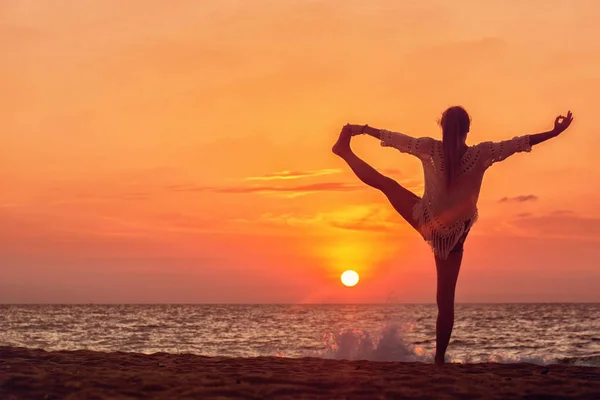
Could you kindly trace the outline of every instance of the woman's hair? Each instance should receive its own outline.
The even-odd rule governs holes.
[[[457,106],[453,106],[444,111],[439,122],[443,133],[444,165],[447,187],[449,188],[453,182],[460,162],[459,152],[461,143],[469,132],[471,119],[469,115],[463,107]]]

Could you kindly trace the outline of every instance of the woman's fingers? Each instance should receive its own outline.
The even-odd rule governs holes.
[[[569,121],[572,120],[572,112],[569,110],[566,117],[564,118]]]
[[[570,125],[573,119],[572,112],[569,110],[566,116],[560,115],[556,117],[555,122],[555,129],[556,129],[560,132],[561,132],[567,129]]]

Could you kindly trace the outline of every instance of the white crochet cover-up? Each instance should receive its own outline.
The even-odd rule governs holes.
[[[424,176],[424,192],[420,201],[416,203],[413,209],[413,216],[416,221],[420,233],[429,244],[437,257],[445,260],[463,235],[476,222],[478,215],[477,204],[485,171],[493,164],[503,160],[517,152],[531,152],[530,135],[518,136],[508,140],[496,142],[484,142],[469,147],[464,154],[456,171],[456,177],[450,189],[447,188],[444,170],[444,154],[442,142],[429,137],[414,138],[404,134],[381,129],[381,146],[394,148],[402,152],[416,156],[422,161]]]

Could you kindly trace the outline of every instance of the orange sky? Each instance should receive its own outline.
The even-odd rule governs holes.
[[[479,206],[481,217],[468,240],[456,301],[600,301],[600,231],[597,96],[600,91],[600,5],[596,0],[564,1],[315,1],[74,1],[3,1],[0,5],[0,302],[333,302],[434,302],[435,272],[431,252],[376,191],[363,186],[329,150],[340,128],[347,121],[440,138],[436,121],[445,107],[460,103],[474,116],[470,144],[551,129],[555,115],[573,110],[576,122],[563,136],[493,167],[486,176]],[[390,149],[382,149],[374,139],[359,137],[354,146],[357,153],[417,193],[423,188],[419,161]],[[361,273],[361,284],[350,290],[339,285],[339,274],[350,267]]]

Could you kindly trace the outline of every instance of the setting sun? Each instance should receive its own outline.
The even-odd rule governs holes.
[[[343,272],[341,276],[341,281],[344,285],[348,287],[352,287],[356,285],[359,281],[359,277],[358,273],[352,270],[348,270],[344,272]]]

